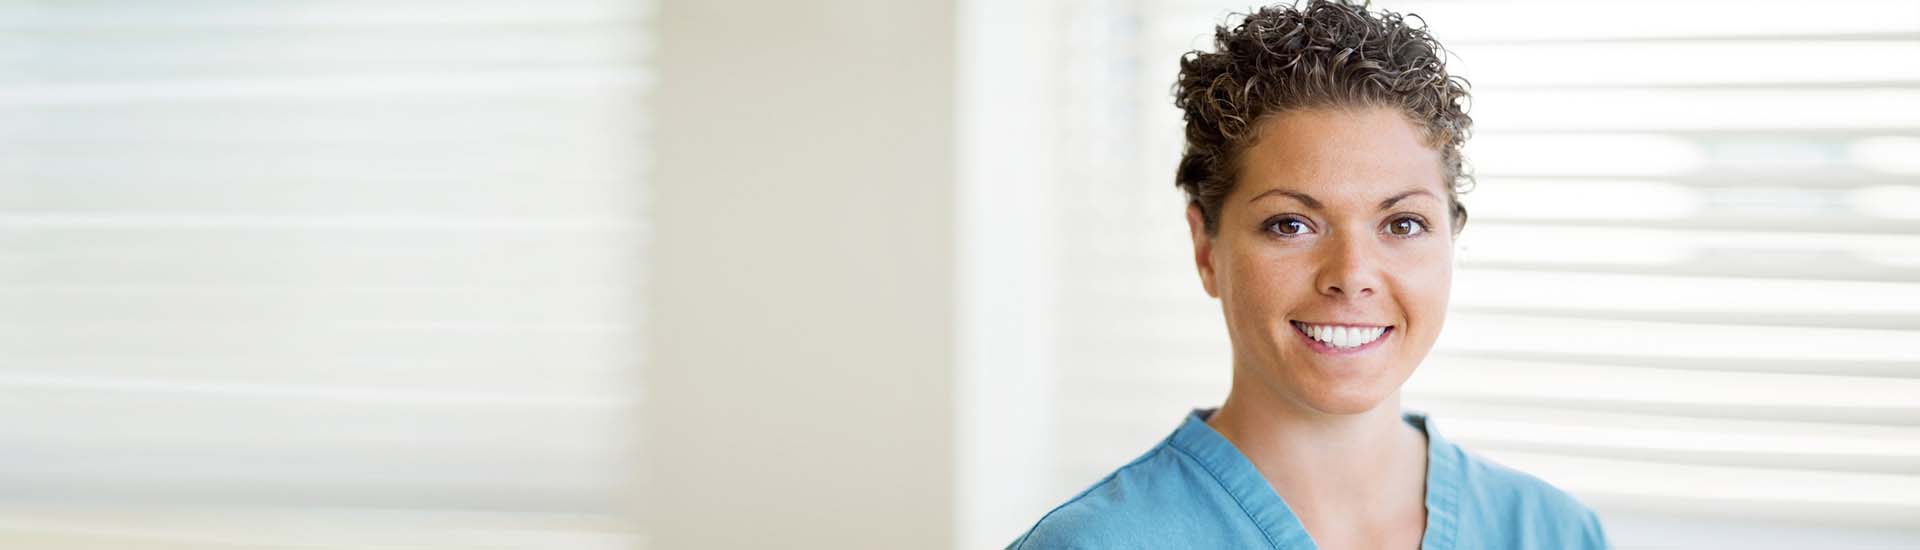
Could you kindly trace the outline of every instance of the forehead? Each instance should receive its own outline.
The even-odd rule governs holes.
[[[1386,108],[1324,109],[1293,111],[1263,118],[1257,127],[1257,139],[1239,156],[1240,172],[1232,196],[1252,196],[1276,188],[1297,191],[1332,200],[1349,197],[1362,200],[1395,193],[1417,186],[1445,197],[1445,175],[1439,150],[1426,144],[1421,129],[1397,110]]]

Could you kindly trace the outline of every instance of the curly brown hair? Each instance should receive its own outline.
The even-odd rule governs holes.
[[[1469,191],[1474,181],[1459,151],[1470,133],[1472,121],[1466,112],[1469,99],[1467,80],[1446,73],[1444,48],[1427,33],[1424,19],[1381,10],[1370,14],[1366,7],[1341,0],[1313,0],[1305,6],[1265,6],[1243,16],[1237,25],[1215,27],[1215,52],[1191,51],[1182,56],[1174,103],[1184,111],[1186,147],[1176,173],[1176,184],[1191,202],[1200,206],[1208,235],[1216,234],[1220,209],[1238,177],[1238,155],[1254,142],[1256,124],[1264,117],[1297,110],[1345,107],[1387,107],[1400,109],[1414,124],[1424,126],[1424,142],[1442,153],[1453,231],[1459,233],[1468,216],[1457,195]]]

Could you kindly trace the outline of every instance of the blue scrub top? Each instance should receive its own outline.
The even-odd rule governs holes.
[[[1232,443],[1204,422],[1216,409],[1196,409],[1162,442],[1047,514],[1007,548],[1018,550],[1154,548],[1233,548],[1310,549],[1317,548],[1302,524],[1254,466]],[[1428,520],[1420,547],[1425,550],[1480,549],[1595,549],[1608,547],[1598,516],[1571,496],[1537,478],[1482,459],[1445,440],[1421,412],[1405,412],[1404,419],[1427,435],[1428,453],[1425,505]]]

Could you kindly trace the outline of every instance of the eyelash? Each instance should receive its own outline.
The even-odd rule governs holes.
[[[1280,232],[1274,228],[1284,223],[1295,222],[1311,230],[1311,226],[1305,219],[1292,215],[1285,215],[1272,218],[1263,223],[1262,230],[1270,235],[1278,238],[1289,239],[1297,237],[1300,233],[1289,234]]]
[[[1271,236],[1284,239],[1292,239],[1302,234],[1300,233],[1288,234],[1280,232],[1273,228],[1283,223],[1296,222],[1311,230],[1312,226],[1306,219],[1293,215],[1285,215],[1273,218],[1263,223],[1262,230]],[[1382,229],[1392,227],[1402,221],[1411,221],[1418,226],[1417,232],[1403,235],[1385,232],[1389,236],[1402,239],[1416,238],[1425,235],[1432,229],[1431,225],[1422,218],[1416,215],[1407,214],[1392,218],[1384,225]]]
[[[1412,238],[1422,236],[1428,233],[1433,228],[1426,221],[1418,216],[1409,214],[1390,219],[1385,227],[1390,228],[1402,221],[1410,221],[1418,225],[1419,231],[1405,235],[1394,234],[1390,232],[1386,234],[1398,238]]]

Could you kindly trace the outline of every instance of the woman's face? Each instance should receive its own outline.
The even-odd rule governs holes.
[[[1243,154],[1239,180],[1222,205],[1216,235],[1206,236],[1197,206],[1187,212],[1198,264],[1207,293],[1220,299],[1234,350],[1236,370],[1274,395],[1328,415],[1367,412],[1397,390],[1432,348],[1443,323],[1451,284],[1453,240],[1440,153],[1422,142],[1420,130],[1397,110],[1382,108],[1294,111],[1262,120],[1257,139]]]

